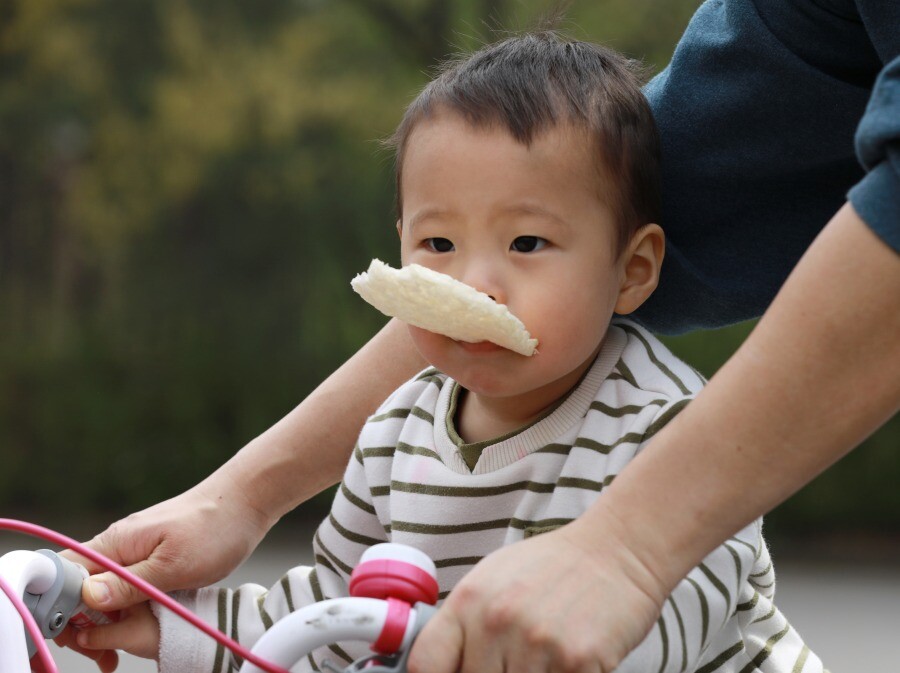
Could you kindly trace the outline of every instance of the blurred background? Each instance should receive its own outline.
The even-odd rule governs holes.
[[[194,484],[292,408],[382,325],[383,318],[351,292],[348,281],[375,256],[397,265],[391,156],[379,147],[439,58],[476,47],[502,30],[527,28],[551,8],[546,0],[210,0],[3,0],[0,8],[0,516],[18,516],[87,536],[121,516],[181,492]],[[893,538],[900,530],[900,425],[897,417],[859,449],[773,513],[767,527],[777,553],[900,558]],[[566,33],[619,48],[656,72],[665,65],[698,0],[575,0],[567,11]],[[753,328],[748,324],[666,340],[705,375],[712,375]],[[327,494],[299,508],[283,526],[306,526],[321,515],[331,498]]]

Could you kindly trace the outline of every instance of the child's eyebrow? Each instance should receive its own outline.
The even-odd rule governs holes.
[[[556,224],[565,226],[567,224],[566,220],[552,211],[545,208],[537,204],[526,203],[522,203],[509,206],[503,209],[503,214],[515,216],[527,215],[536,216],[544,218]]]
[[[451,218],[454,214],[452,211],[445,209],[434,207],[429,207],[418,211],[410,218],[409,227],[411,230],[419,223],[427,219],[446,219]]]

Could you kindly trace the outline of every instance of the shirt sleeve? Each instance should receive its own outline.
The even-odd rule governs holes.
[[[809,0],[708,0],[695,13],[666,68],[644,88],[660,132],[662,155],[662,222],[667,238],[667,252],[658,288],[634,317],[655,332],[672,333],[722,326],[761,315],[811,242],[844,203],[848,190],[863,180],[852,201],[868,214],[862,217],[881,234],[897,221],[897,205],[896,162],[890,171],[891,133],[896,143],[897,99],[889,67],[879,81],[880,92],[873,95],[873,85],[897,43],[897,3],[837,1],[826,3]],[[871,170],[867,176],[854,149],[854,132],[866,147],[862,157]]]
[[[720,632],[733,626],[731,618],[744,598],[750,575],[761,552],[760,522],[756,521],[717,548],[679,584],[667,600],[656,624],[642,643],[630,653],[617,669],[615,673],[644,673],[651,671],[662,673],[677,673],[695,670],[714,640],[720,640]],[[743,643],[741,635],[736,632],[733,644]]]
[[[858,157],[869,173],[851,189],[848,196],[857,213],[881,239],[896,251],[900,253],[900,55],[885,66],[876,83],[865,113],[858,127],[855,140]]]
[[[364,551],[372,545],[387,541],[385,530],[376,516],[366,479],[362,450],[357,446],[336,494],[328,517],[319,527],[314,538],[315,567],[299,566],[291,569],[274,585],[268,589],[258,584],[249,583],[233,589],[212,587],[174,594],[177,600],[208,623],[249,649],[274,623],[288,614],[312,603],[348,595],[349,576]],[[160,625],[160,650],[159,669],[161,673],[226,673],[238,670],[243,662],[222,646],[163,608],[155,608]],[[358,644],[337,644],[316,650],[306,662],[306,670],[317,670],[321,661],[326,659],[343,666],[370,652],[366,646]]]

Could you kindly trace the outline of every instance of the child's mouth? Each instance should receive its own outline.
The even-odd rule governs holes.
[[[456,341],[457,344],[466,351],[473,354],[482,353],[488,353],[505,350],[503,347],[489,341],[472,342]]]

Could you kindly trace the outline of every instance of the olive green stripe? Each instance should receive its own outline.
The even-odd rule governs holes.
[[[544,446],[537,450],[536,453],[544,453],[562,455],[568,455],[571,450],[572,446],[567,444],[552,443]]]
[[[742,540],[735,536],[732,536],[729,540],[746,546],[749,550],[755,554],[755,558],[758,558],[758,549],[751,544],[743,540]]]
[[[336,568],[348,575],[352,573],[353,568],[344,563],[322,543],[319,533],[317,532],[315,536],[315,541],[323,553]]]
[[[665,406],[668,400],[662,399],[655,399],[644,405],[626,405],[622,407],[612,407],[599,401],[593,401],[588,409],[600,412],[607,416],[615,418],[621,418],[627,415],[632,415],[642,412],[646,407],[653,406]]]
[[[625,443],[640,444],[651,438],[687,406],[690,400],[680,400],[674,404],[662,415],[649,425],[643,433],[631,432],[624,435],[611,444],[604,444],[588,438],[580,437],[576,439],[574,446],[593,450],[605,455],[620,445]]]
[[[353,662],[353,658],[347,653],[339,646],[335,644],[329,644],[328,648],[331,652],[345,660],[346,664],[350,664]]]
[[[662,645],[662,659],[659,671],[661,673],[664,671],[668,661],[668,635],[664,618],[660,616],[657,623],[660,630]]]
[[[356,461],[361,465],[363,464],[363,454],[358,444],[354,448],[353,452],[353,456]]]
[[[287,603],[289,612],[293,612],[295,608],[292,598],[292,593],[288,576],[286,573],[282,577],[279,583],[285,596],[285,599]]]
[[[413,407],[410,414],[427,422],[432,425],[434,425],[435,420],[432,414],[419,407]]]
[[[423,447],[410,445],[402,442],[398,442],[395,449],[402,453],[410,455],[417,455],[436,459],[440,461],[440,457],[438,453],[433,450]]]
[[[650,439],[668,423],[690,403],[691,399],[683,399],[671,405],[667,411],[650,425],[645,432],[643,441]]]
[[[372,546],[384,542],[384,540],[374,538],[357,533],[346,528],[339,523],[334,516],[332,512],[329,515],[329,521],[336,531],[343,537],[349,541],[368,546]]]
[[[808,646],[804,644],[800,654],[792,670],[792,673],[801,673],[804,667],[810,652]]]
[[[376,512],[375,507],[363,500],[363,499],[351,492],[346,483],[342,482],[340,486],[341,493],[345,498],[347,500],[358,508],[370,515],[375,516]]]
[[[752,599],[744,603],[739,604],[736,608],[736,612],[739,611],[748,611],[753,609],[757,604],[760,597],[759,592],[755,591]]]
[[[642,343],[646,350],[649,358],[653,364],[674,383],[683,394],[690,394],[691,391],[687,388],[677,375],[673,372],[657,357],[650,344],[642,334],[638,330],[627,324],[619,324],[618,326],[626,332],[631,334],[635,337]]]
[[[775,606],[773,605],[770,611],[765,615],[754,620],[752,623],[758,623],[767,620],[771,618],[776,614],[777,610]]]
[[[320,582],[318,578],[317,570],[314,568],[309,574],[309,581],[313,596],[316,602],[322,602],[325,598],[322,591]]]
[[[762,590],[772,588],[775,584],[774,580],[767,584],[761,584],[751,579],[750,581],[751,585],[758,589]]]
[[[713,585],[722,595],[726,601],[726,614],[730,614],[731,607],[730,609],[731,600],[729,591],[725,586],[712,572],[705,564],[701,563],[698,567],[706,576]]]
[[[624,380],[631,384],[635,388],[640,388],[636,380],[636,379],[631,371],[624,362],[621,358],[617,363],[615,367],[619,372]]]
[[[701,610],[701,639],[699,651],[703,651],[705,648],[709,625],[709,606],[705,595],[698,583],[688,576],[687,580],[694,588],[698,596]]]
[[[410,415],[411,411],[410,409],[401,408],[397,409],[392,409],[385,413],[370,417],[366,423],[374,423],[389,419],[398,418],[406,418]]]
[[[740,641],[721,653],[716,658],[697,670],[695,673],[710,673],[721,667],[726,662],[742,651],[744,649],[744,645],[742,641]]]
[[[431,375],[432,376],[422,377],[417,380],[428,383],[432,383],[440,390],[443,386],[445,379],[439,376]]]
[[[527,521],[514,518],[474,522],[466,524],[441,525],[399,521],[392,521],[392,527],[393,531],[431,535],[446,535],[509,528],[521,530],[532,527],[562,526],[571,522],[572,518],[558,518],[535,521]]]
[[[473,556],[469,557],[449,558],[434,561],[436,568],[444,568],[468,565],[474,565],[481,561],[484,557],[482,556]]]
[[[740,673],[750,673],[758,669],[761,665],[771,654],[775,646],[790,630],[790,625],[786,624],[783,630],[775,634],[768,639],[763,649],[754,656],[752,660],[742,669]]]
[[[323,554],[316,554],[315,559],[317,564],[321,565],[335,574],[340,576],[340,571],[333,565],[330,559]],[[321,598],[316,598],[317,602],[318,601],[324,600],[324,593]],[[314,589],[315,592],[315,586]]]
[[[483,487],[444,486],[396,481],[392,481],[390,487],[380,487],[373,489],[373,495],[386,495],[392,492],[403,492],[429,496],[474,498],[472,497],[489,497],[524,491],[535,493],[553,493],[556,487],[600,491],[611,483],[616,475],[609,475],[601,482],[585,479],[570,477],[562,477],[555,483],[524,481],[503,485]]]
[[[226,631],[227,593],[227,589],[219,589],[217,601],[218,619],[218,627],[219,631],[224,633]],[[222,644],[217,642],[216,650],[213,667],[213,673],[219,673],[222,669],[224,657],[224,648]]]
[[[265,595],[260,595],[257,599],[257,609],[263,624],[265,630],[272,628],[274,621],[264,607]]]
[[[569,477],[562,477],[557,481],[557,486],[563,488],[572,488],[599,492],[613,481],[617,475],[609,475],[601,482],[585,479]]]
[[[765,569],[756,573],[753,573],[748,576],[751,578],[759,578],[768,575],[772,570],[773,566],[771,560]]]
[[[506,528],[510,526],[512,520],[506,519],[486,521],[465,524],[448,525],[426,524],[422,524],[413,522],[395,521],[392,522],[392,530],[395,532],[403,532],[433,535],[443,535]]]
[[[627,380],[625,376],[618,372],[614,371],[607,376],[607,380]],[[637,387],[632,380],[628,382],[633,384]]]
[[[232,637],[235,641],[240,642],[240,638],[238,628],[238,621],[241,599],[242,594],[238,591],[233,593],[234,599],[233,597],[232,613],[231,617],[232,621]],[[243,658],[236,653],[232,653],[232,657],[236,664],[237,669],[241,667],[243,663]]]
[[[736,572],[736,595],[737,597],[740,591],[742,573],[742,564],[738,553],[726,542],[723,545],[731,555],[735,564]]]
[[[417,381],[421,381],[428,380],[434,378],[440,380],[439,373],[437,369],[433,367],[429,367],[422,371],[416,378]]]
[[[373,498],[386,496],[390,495],[391,491],[391,486],[376,486],[370,487],[370,492]]]
[[[370,423],[375,423],[390,419],[400,419],[407,418],[411,415],[417,418],[424,420],[430,424],[434,424],[434,419],[433,415],[418,406],[415,406],[409,409],[403,408],[392,409],[380,415],[370,417],[367,422]]]
[[[670,595],[668,599],[673,609],[675,614],[679,629],[682,651],[682,665],[680,671],[682,672],[686,669],[688,660],[685,627],[680,611],[674,599]]]
[[[595,440],[583,437],[577,438],[574,444],[574,447],[589,449],[597,452],[603,455],[609,454],[612,450],[620,445],[627,443],[635,444],[639,443],[643,436],[643,433],[628,433],[611,444],[604,444]]]
[[[361,450],[363,458],[392,458],[395,452],[396,448],[395,446],[386,446],[382,447],[368,447]]]
[[[459,487],[434,485],[396,481],[391,481],[390,490],[424,495],[448,497],[486,497],[500,495],[512,492],[525,491],[540,493],[552,493],[557,484],[527,481],[523,481],[504,485],[485,487]]]
[[[307,656],[308,662],[309,662],[312,669],[317,673],[321,673],[321,672],[314,659],[312,655],[312,653],[308,653]]]

